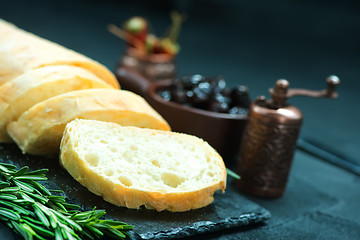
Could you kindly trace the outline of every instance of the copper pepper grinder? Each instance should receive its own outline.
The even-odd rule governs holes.
[[[289,85],[288,81],[281,79],[276,82],[275,88],[268,89],[273,99],[267,100],[263,97],[258,98],[250,107],[248,123],[245,129],[238,160],[237,172],[242,178],[234,183],[242,191],[254,196],[272,198],[281,197],[285,189],[295,149],[303,118],[301,111],[297,108],[291,105],[287,104],[287,99],[297,95],[315,97],[336,98],[337,94],[334,89],[340,82],[338,77],[332,75],[327,78],[327,90],[316,91],[301,89],[289,89]]]

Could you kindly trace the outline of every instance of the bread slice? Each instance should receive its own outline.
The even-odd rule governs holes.
[[[7,133],[6,127],[9,122],[17,120],[20,115],[34,105],[51,97],[59,95],[68,92],[78,90],[96,88],[113,88],[112,86],[103,81],[87,70],[78,67],[61,65],[59,66],[49,66],[31,70],[21,75],[15,79],[0,86],[0,142],[8,142],[12,140]]]
[[[214,192],[218,190],[224,191],[226,186],[226,172],[224,163],[221,157],[208,143],[194,136],[174,132],[139,128],[135,127],[124,127],[117,124],[91,120],[81,120],[77,119],[67,124],[61,143],[60,162],[75,179],[92,192],[103,197],[106,201],[119,206],[137,209],[142,206],[159,211],[166,210],[177,212],[200,208],[206,206],[212,202]]]
[[[18,28],[12,24],[0,19],[0,85],[8,81],[13,79],[29,70],[51,65],[68,65],[81,67],[91,72],[103,80],[107,82],[115,88],[119,88],[119,83],[115,77],[106,67],[99,63],[74,51],[71,50],[57,44],[41,38],[35,35]]]
[[[131,92],[114,89],[86,89],[62,94],[48,99],[35,105],[21,115],[17,121],[8,124],[7,130],[12,139],[16,142],[23,152],[38,155],[58,155],[61,138],[66,124],[76,118],[91,119],[113,122],[123,125],[130,125],[139,127],[150,128],[165,130],[170,130],[168,123],[141,97]]]

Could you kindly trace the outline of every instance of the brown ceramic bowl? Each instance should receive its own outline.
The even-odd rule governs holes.
[[[167,89],[175,83],[172,79],[153,82],[149,81],[139,73],[129,68],[121,67],[117,69],[116,74],[122,88],[136,93],[144,97],[146,101],[168,121],[173,131],[195,135],[205,140],[221,154],[227,164],[232,164],[234,158],[238,151],[245,124],[247,119],[247,115],[233,115],[222,113],[218,113],[185,106],[171,101],[165,101],[162,97],[158,95],[159,91]]]

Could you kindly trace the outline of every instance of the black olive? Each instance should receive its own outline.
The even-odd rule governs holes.
[[[214,102],[210,104],[209,110],[215,112],[224,113],[228,113],[229,109],[229,105],[227,103],[223,102]]]
[[[190,80],[190,82],[194,85],[196,85],[200,83],[201,82],[205,81],[205,77],[204,76],[199,74],[194,74],[196,75],[191,75]]]
[[[170,90],[162,90],[164,91],[160,91],[158,92],[159,96],[160,96],[166,101],[170,101],[171,99],[171,94]]]
[[[216,78],[211,78],[209,81],[211,85],[211,87],[213,91],[213,93],[219,93],[223,91],[226,87],[226,83],[224,79],[220,77],[214,77]]]
[[[221,93],[218,93],[214,95],[212,99],[212,101],[223,103],[225,103],[229,105],[231,104],[231,98],[230,98],[226,96]]]
[[[232,101],[234,106],[239,106],[243,107],[248,108],[250,104],[250,100],[247,86],[241,85],[237,85],[239,86],[236,86],[232,89],[231,94]]]
[[[190,90],[196,86],[201,82],[205,80],[205,77],[199,74],[194,74],[196,75],[187,75],[183,76],[176,80],[178,85],[179,83],[184,89],[189,90]]]
[[[186,103],[187,99],[186,92],[184,90],[180,89],[174,89],[176,90],[172,91],[171,98],[172,101],[182,104]]]
[[[248,113],[248,109],[242,107],[236,106],[234,108],[233,106],[230,110],[229,108],[229,114],[232,114],[245,115]]]
[[[193,92],[193,96],[191,100],[191,102],[195,107],[203,109],[206,109],[207,104],[208,106],[209,98],[209,94],[208,94],[204,91],[198,87],[197,87],[195,88],[194,88],[192,92]]]
[[[222,89],[222,91],[220,92],[222,95],[231,99],[231,97],[232,89],[228,87],[224,87],[226,88]]]
[[[188,90],[187,92],[186,90],[186,99],[187,103],[191,104],[189,103],[191,103],[194,96],[194,94],[192,90]]]

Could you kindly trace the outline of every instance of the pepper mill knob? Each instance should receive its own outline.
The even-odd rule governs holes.
[[[270,91],[273,100],[273,104],[276,106],[284,106],[286,103],[288,97],[287,95],[289,87],[289,83],[287,80],[283,79],[280,79],[276,81],[275,89],[274,87],[273,91],[271,88]]]
[[[333,75],[331,75],[326,79],[327,83],[327,89],[326,93],[327,97],[331,98],[335,98],[339,95],[335,92],[337,84],[340,84],[340,80],[337,76]]]

